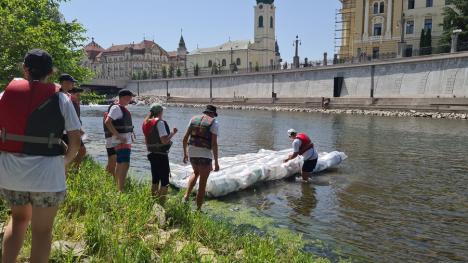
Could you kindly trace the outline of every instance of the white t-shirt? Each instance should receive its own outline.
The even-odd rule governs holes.
[[[304,153],[302,155],[305,161],[308,160],[318,159],[318,154],[315,148],[311,148]],[[292,144],[294,152],[294,153],[298,153],[302,144],[302,141],[298,139],[295,139]]]
[[[110,108],[108,115],[112,120],[117,120],[123,118],[123,113],[119,105],[115,105]],[[121,141],[116,138],[114,136],[110,138],[106,138],[106,148],[112,148],[122,143],[121,142]],[[127,145],[132,143],[132,133],[121,133],[120,135],[124,137],[126,140]]]
[[[157,128],[159,135],[160,138],[166,136],[170,135],[167,132],[163,121],[159,121],[157,124]]]
[[[0,188],[16,191],[35,192],[60,192],[66,190],[65,177],[65,169],[63,156],[54,156],[50,157],[8,153],[4,152],[0,152]],[[80,130],[81,125],[75,110],[71,101],[66,95],[61,93],[59,96],[59,101],[60,109],[65,121],[65,131],[71,131]]]
[[[213,159],[213,157],[212,150],[206,148],[189,145],[188,149],[188,153],[190,158],[204,158]],[[216,119],[215,119],[210,129],[211,133],[216,135],[219,136],[219,125]],[[190,127],[191,122],[190,121],[188,127]]]

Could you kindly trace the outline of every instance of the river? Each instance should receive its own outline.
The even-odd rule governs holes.
[[[255,152],[261,149],[282,150],[291,147],[286,131],[290,128],[306,132],[311,136],[320,152],[336,150],[345,152],[349,158],[337,169],[318,177],[310,185],[292,180],[271,183],[224,197],[221,201],[251,207],[260,215],[272,218],[277,225],[286,227],[310,240],[318,239],[340,251],[340,255],[364,262],[468,262],[468,121],[321,114],[317,113],[303,113],[221,110],[219,115],[220,129],[220,156],[227,156]],[[83,125],[88,134],[87,148],[92,156],[102,163],[106,161],[102,127],[102,115],[106,107],[95,106],[82,108]],[[142,177],[149,177],[149,165],[143,145],[143,137],[140,126],[148,108],[130,107],[135,121],[137,142],[132,151],[132,173]],[[182,160],[181,138],[191,116],[202,110],[192,108],[167,108],[165,118],[172,127],[178,127],[180,132],[174,139],[175,144],[170,155],[171,162],[180,164]]]

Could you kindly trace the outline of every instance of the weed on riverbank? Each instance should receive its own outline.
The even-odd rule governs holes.
[[[69,174],[67,199],[59,211],[54,228],[54,244],[67,240],[67,244],[54,248],[51,255],[51,262],[222,262],[330,262],[326,259],[315,257],[302,251],[302,243],[287,241],[267,235],[259,235],[253,231],[245,231],[236,226],[219,219],[215,220],[203,213],[194,212],[190,206],[182,203],[180,195],[171,196],[165,206],[167,220],[159,223],[153,206],[155,202],[150,196],[149,186],[130,180],[123,195],[116,192],[113,180],[98,164],[88,159],[82,166],[80,172]],[[21,254],[20,261],[26,261],[30,250],[30,233]],[[6,209],[0,205],[0,215],[5,218]]]

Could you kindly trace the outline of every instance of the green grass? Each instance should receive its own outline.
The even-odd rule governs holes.
[[[81,241],[86,244],[86,257],[92,262],[255,262],[329,262],[328,260],[316,257],[301,250],[303,243],[299,240],[277,238],[266,234],[259,236],[253,232],[243,231],[235,224],[230,223],[229,220],[215,219],[206,214],[194,212],[190,205],[181,203],[181,194],[173,194],[165,204],[167,222],[163,229],[180,229],[165,245],[157,245],[159,227],[154,222],[155,216],[152,215],[152,208],[155,202],[150,196],[150,186],[129,180],[124,194],[116,193],[114,181],[98,164],[91,160],[86,160],[79,172],[70,174],[67,182],[68,188],[68,195],[56,218],[54,229],[54,240]],[[51,256],[51,262],[80,262],[81,258],[77,258],[73,254],[54,250]],[[30,232],[22,252],[20,261],[26,261],[30,248]],[[5,220],[7,209],[0,202],[0,216]],[[205,256],[200,253],[200,246],[211,251],[211,256]]]

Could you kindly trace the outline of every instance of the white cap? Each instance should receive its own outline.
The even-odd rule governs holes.
[[[292,129],[289,129],[287,132],[290,137],[292,134],[297,134],[296,130]]]

